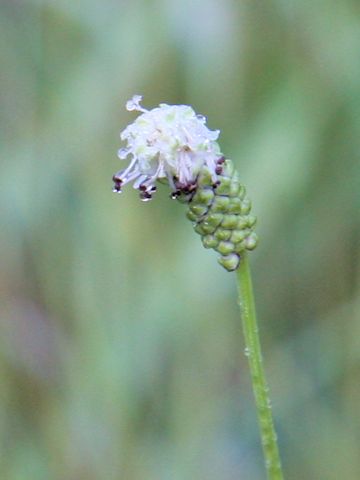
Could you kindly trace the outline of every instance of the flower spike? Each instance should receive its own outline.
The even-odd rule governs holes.
[[[187,216],[193,223],[195,231],[200,234],[205,247],[214,249],[221,254],[218,262],[230,272],[238,268],[242,252],[255,249],[257,242],[257,236],[253,229],[257,219],[250,214],[251,204],[245,193],[245,187],[240,183],[232,162],[224,157],[217,142],[219,131],[212,131],[207,128],[205,117],[196,114],[190,106],[161,104],[152,110],[146,110],[140,104],[143,97],[136,95],[125,104],[128,111],[136,110],[141,113],[133,123],[127,126],[121,134],[121,139],[127,143],[126,147],[119,150],[118,155],[121,160],[130,156],[130,163],[126,168],[116,173],[113,177],[114,184],[113,191],[121,194],[122,186],[133,181],[133,187],[139,190],[141,200],[146,201],[151,199],[156,190],[156,181],[165,181],[171,188],[171,197],[189,205]]]

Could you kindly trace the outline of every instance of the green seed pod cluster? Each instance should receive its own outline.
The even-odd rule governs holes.
[[[256,223],[256,217],[250,214],[251,208],[251,203],[246,194],[245,188],[239,181],[237,172],[234,168],[232,161],[223,157],[218,160],[218,165],[216,169],[217,180],[214,184],[214,179],[209,170],[205,167],[200,172],[193,192],[186,194],[182,193],[177,199],[183,203],[187,203],[189,207],[187,214],[188,219],[193,222],[194,229],[201,237],[202,242],[205,248],[212,248],[220,254],[218,261],[227,271],[233,271],[238,268],[242,253],[248,250],[252,250],[257,246],[258,238],[253,230]]]

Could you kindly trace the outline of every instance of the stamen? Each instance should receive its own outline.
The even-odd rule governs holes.
[[[146,192],[141,192],[140,195],[140,199],[145,202],[146,202],[152,199],[152,195],[150,193]]]
[[[123,184],[129,183],[130,182],[139,176],[140,173],[137,167],[131,172],[127,172],[129,173],[125,176],[126,175],[122,174],[122,180]]]
[[[127,168],[120,174],[124,177],[125,176],[126,176],[135,165],[137,163],[137,159],[134,157],[131,161]]]
[[[122,179],[117,176],[119,174],[115,174],[112,179],[114,183],[114,185],[112,191],[115,193],[120,193],[123,191],[121,190],[122,184]]]
[[[176,188],[175,185],[176,177],[171,174],[172,173],[166,170],[165,172],[167,180],[168,180],[170,188],[173,190],[177,189]]]
[[[148,177],[145,175],[140,175],[134,183],[133,186],[134,189],[139,189],[140,185],[144,182],[145,182]]]

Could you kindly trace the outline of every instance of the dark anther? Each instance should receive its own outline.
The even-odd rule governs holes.
[[[226,160],[224,156],[220,157],[217,161],[218,166],[219,165],[222,165],[225,161]]]
[[[115,184],[112,190],[115,193],[121,193],[121,185],[117,184]]]
[[[223,170],[222,166],[218,165],[215,169],[215,173],[218,175],[222,174]]]
[[[140,197],[142,200],[151,199],[152,197],[152,195],[148,192],[144,191],[140,193]]]
[[[113,183],[114,181],[113,192],[118,193],[122,192],[121,191],[121,187],[123,182],[119,175],[120,172],[117,173],[112,176]]]
[[[146,191],[147,188],[146,185],[142,184],[139,186],[139,190],[142,191]]]
[[[155,192],[157,189],[157,187],[156,186],[152,186],[150,189],[151,192]]]
[[[181,193],[179,190],[177,190],[171,193],[171,198],[174,199],[175,199],[182,194]]]
[[[114,174],[112,178],[112,180],[116,183],[120,183],[121,185],[122,181],[122,180],[120,176],[121,172],[118,172]]]
[[[219,186],[221,182],[219,180],[217,181],[212,185],[215,190],[218,186]]]

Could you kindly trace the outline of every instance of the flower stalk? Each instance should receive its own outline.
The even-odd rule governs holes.
[[[259,333],[256,315],[250,268],[247,254],[245,253],[242,257],[240,264],[236,272],[238,292],[238,301],[241,314],[243,330],[245,341],[245,354],[248,359],[251,374],[253,391],[255,399],[256,407],[267,474],[269,480],[283,480],[283,477],[279,452],[277,441],[277,436],[275,431],[269,394],[269,390],[266,379],[264,370]]]
[[[205,117],[196,114],[191,107],[184,105],[172,105],[162,104],[151,110],[147,110],[140,105],[142,97],[136,94],[126,105],[128,111],[137,111],[141,113],[121,134],[121,139],[126,142],[125,148],[120,149],[118,155],[121,161],[130,157],[129,165],[115,174],[113,192],[121,193],[124,185],[132,182],[134,188],[138,190],[142,201],[150,201],[156,191],[156,182],[167,183],[171,190],[170,197],[188,205],[187,217],[192,222],[195,232],[199,234],[205,248],[212,248],[220,254],[219,263],[228,271],[236,272],[241,315],[246,347],[245,352],[248,357],[266,467],[269,480],[282,480],[283,478],[269,395],[263,365],[248,258],[248,253],[257,246],[257,236],[254,230],[256,218],[251,212],[251,203],[247,196],[245,187],[240,183],[238,174],[231,160],[224,157],[217,142],[219,131],[212,131],[207,128]]]

